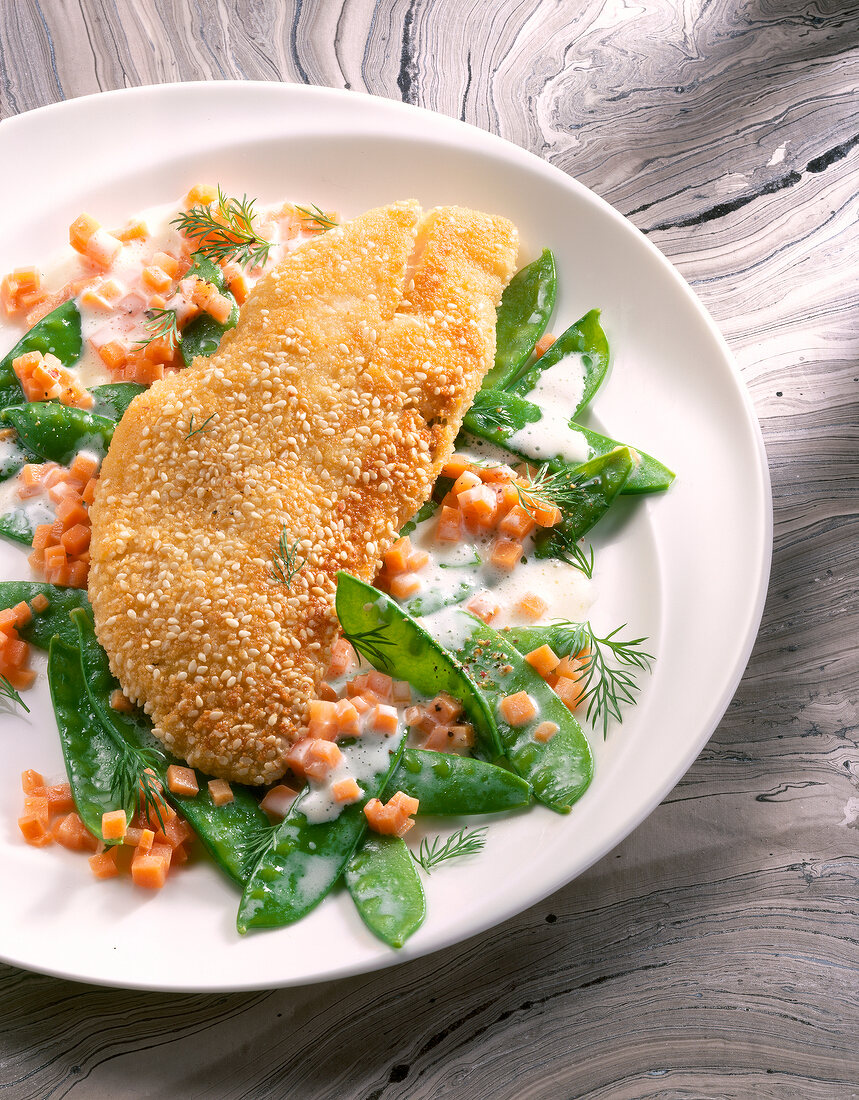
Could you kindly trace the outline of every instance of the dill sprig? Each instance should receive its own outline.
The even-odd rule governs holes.
[[[422,841],[417,854],[411,850],[412,857],[428,874],[441,863],[447,860],[476,853],[483,849],[486,840],[487,826],[469,831],[464,827],[451,836],[443,840],[439,834],[431,842],[426,838]]]
[[[166,309],[150,309],[146,314],[147,320],[143,323],[148,333],[147,338],[138,342],[137,347],[144,348],[154,341],[162,339],[166,340],[171,349],[175,348],[182,340],[181,331],[179,330],[176,310]]]
[[[554,545],[554,556],[580,571],[589,579],[592,579],[595,560],[593,545],[589,544],[587,553],[578,541],[570,536],[560,528],[556,528],[552,533],[551,540]]]
[[[385,668],[392,668],[392,663],[389,657],[384,651],[385,647],[391,647],[393,643],[392,639],[385,637],[383,624],[369,630],[351,634],[344,631],[343,636],[353,647],[359,655],[363,657],[374,667],[381,665]]]
[[[513,433],[516,427],[509,409],[499,401],[499,395],[491,390],[478,391],[468,413],[478,418],[485,429],[503,433]]]
[[[530,474],[523,478],[524,484],[515,483],[520,505],[533,519],[535,508],[535,499],[558,507],[563,514],[582,502],[585,495],[572,469],[554,469],[547,463],[539,468],[536,473]]]
[[[186,436],[186,441],[199,434],[204,434],[214,429],[207,426],[217,417],[217,413],[212,414],[198,427],[194,429],[194,415],[192,412],[189,423],[189,430]]]
[[[299,205],[295,205],[295,209],[301,213],[301,221],[307,223],[315,223],[315,227],[317,231],[324,232],[336,227],[339,223],[327,215],[315,204],[311,204],[310,208]],[[314,228],[312,224],[307,228]]]
[[[304,566],[306,559],[298,559],[297,551],[300,541],[296,539],[292,546],[289,545],[286,524],[282,528],[277,547],[274,551],[271,570],[273,580],[284,585],[288,588],[297,574]]]
[[[589,622],[579,624],[562,622],[555,625],[553,631],[553,647],[558,656],[575,656],[582,663],[575,678],[583,687],[582,700],[587,700],[587,719],[595,725],[597,719],[601,720],[604,739],[606,735],[609,721],[612,717],[622,724],[621,706],[634,705],[637,701],[633,693],[640,690],[635,672],[651,672],[655,657],[642,649],[642,645],[649,639],[642,637],[624,641],[616,637],[626,624],[616,628],[603,637],[597,637]]]
[[[29,708],[21,697],[19,693],[5,676],[0,675],[0,698],[4,698],[15,704],[20,705],[26,713],[30,713]]]
[[[275,841],[276,827],[263,824],[251,830],[243,840],[241,859],[242,867],[245,874],[248,878],[263,856],[273,845]]]
[[[217,202],[214,207],[204,204],[194,205],[171,222],[196,244],[196,250],[217,263],[234,260],[244,267],[262,266],[268,258],[273,243],[262,238],[253,226],[254,210],[254,200],[249,200],[245,194],[241,200],[226,196],[219,186]]]
[[[114,740],[120,752],[120,758],[115,772],[112,778],[110,791],[111,797],[120,807],[133,803],[141,813],[148,817],[153,813],[157,819],[162,830],[165,826],[162,811],[167,808],[155,770],[159,762],[158,756],[151,750],[133,748],[117,736]]]

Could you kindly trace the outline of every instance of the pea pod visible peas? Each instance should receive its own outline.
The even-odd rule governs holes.
[[[406,733],[390,738],[389,763],[360,781],[365,797],[359,802],[346,805],[334,820],[310,823],[301,808],[312,792],[306,789],[294,801],[286,818],[272,830],[271,841],[261,855],[246,884],[237,916],[237,930],[243,934],[250,928],[279,927],[297,921],[318,904],[336,883],[368,828],[362,806],[371,798],[379,796],[399,762]],[[341,748],[348,764],[354,748],[343,741]]]
[[[81,449],[90,449],[103,458],[109,447],[115,427],[114,421],[78,408],[49,401],[7,407],[0,412],[0,420],[14,427],[24,445],[41,458],[67,465]]]
[[[550,249],[545,249],[538,259],[515,274],[504,291],[497,313],[495,363],[483,380],[482,389],[503,388],[514,380],[532,353],[537,342],[545,329],[554,307],[557,284],[554,257]]]
[[[110,383],[95,387],[90,391],[94,399],[93,413],[118,422],[122,417],[133,399],[139,394],[146,391],[147,387],[138,383],[126,382]]]
[[[469,637],[457,653],[491,705],[507,758],[516,772],[531,784],[536,798],[555,811],[566,814],[592,781],[594,763],[590,746],[578,722],[565,705],[511,643],[490,626],[469,615],[475,625]],[[502,698],[522,691],[527,692],[537,704],[538,714],[524,726],[512,726],[505,720],[499,707]],[[534,729],[541,721],[551,721],[559,727],[548,742],[537,742],[533,736]]]
[[[492,762],[503,752],[491,714],[484,699],[460,662],[440,644],[390,597],[347,573],[339,572],[336,598],[336,611],[344,633],[359,653],[376,668],[408,682],[422,694],[432,696],[443,690],[459,700],[475,731],[478,754]]]
[[[121,758],[121,751],[103,726],[88,696],[80,648],[66,644],[59,636],[50,642],[48,662],[48,680],[67,772],[77,810],[88,829],[101,838],[102,814],[123,807],[129,819],[134,811],[133,798],[123,806],[118,805],[114,781]]]
[[[481,391],[464,421],[464,430],[508,450],[519,460],[533,460],[533,456],[508,448],[506,444],[510,437],[529,424],[539,422],[542,416],[540,407],[515,393],[500,391]],[[641,460],[620,491],[625,494],[637,494],[664,491],[674,479],[674,474],[656,459],[636,448],[630,447]],[[625,445],[572,421],[568,424],[571,430],[585,435],[593,459]],[[467,445],[467,438],[461,445]]]
[[[260,835],[269,832],[269,824],[254,795],[248,788],[233,784],[233,801],[220,806],[214,805],[207,784],[209,778],[196,771],[199,793],[192,797],[176,795],[167,788],[166,773],[168,765],[183,763],[167,752],[151,732],[150,720],[140,711],[122,715],[109,706],[110,695],[119,685],[111,673],[106,653],[98,642],[90,615],[86,609],[81,608],[70,613],[79,640],[86,677],[85,689],[89,703],[103,725],[107,724],[133,750],[144,751],[164,786],[164,796],[188,821],[218,866],[239,885],[243,885],[247,877],[252,855]]]
[[[473,758],[406,747],[401,763],[382,796],[384,802],[398,790],[420,800],[419,815],[460,815],[493,813],[528,805],[531,800],[531,788],[526,780],[505,769]]]
[[[426,910],[425,894],[414,861],[404,841],[397,837],[368,834],[348,862],[344,877],[345,883],[363,921],[376,936],[392,947],[399,949],[424,921]]]
[[[599,323],[600,310],[591,310],[562,334],[540,358],[509,386],[510,391],[523,397],[533,389],[544,372],[577,355],[581,355],[584,380],[582,396],[571,416],[576,416],[585,408],[603,381],[609,362],[609,345],[604,332]]]
[[[50,353],[56,356],[65,367],[73,367],[80,358],[82,349],[81,318],[74,300],[68,300],[57,307],[30,329],[0,361],[0,408],[21,403],[25,398],[19,381],[12,368],[13,360],[29,351],[37,351],[43,354]]]
[[[196,276],[202,280],[211,284],[232,303],[232,309],[228,319],[223,325],[207,314],[203,312],[183,329],[179,349],[187,366],[198,356],[210,356],[216,351],[225,332],[234,327],[238,321],[239,309],[234,297],[225,284],[222,269],[200,253],[193,253],[192,258],[192,266],[185,277]]]
[[[34,613],[30,622],[18,630],[20,637],[47,652],[52,638],[57,635],[69,646],[78,647],[79,639],[77,628],[70,617],[70,612],[79,607],[91,614],[90,604],[85,590],[58,587],[46,582],[30,581],[0,581],[0,608],[11,608],[22,602],[30,603],[37,595],[43,595],[50,603],[44,612]]]

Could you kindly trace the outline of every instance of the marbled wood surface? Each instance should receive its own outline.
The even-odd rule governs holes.
[[[857,178],[859,5],[781,0],[605,0],[258,0],[253,2],[10,0],[0,6],[0,108],[5,115],[103,89],[184,79],[278,79],[352,88],[421,105],[491,129],[572,173],[627,215],[673,260],[710,309],[736,354],[764,428],[775,498],[775,558],[764,622],[747,672],[723,722],[691,770],[658,810],[622,845],[569,887],[508,923],[447,952],[386,972],[304,989],[221,996],[143,994],[90,988],[5,968],[0,971],[0,1092],[8,1097],[122,1097],[475,1098],[837,1098],[859,1096],[857,905],[859,866],[857,726],[857,436],[859,377]]]

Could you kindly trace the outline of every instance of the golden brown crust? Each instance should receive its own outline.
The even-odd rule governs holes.
[[[377,209],[300,247],[256,287],[217,354],[157,384],[134,401],[115,432],[91,511],[93,531],[90,588],[98,635],[127,696],[145,705],[160,739],[176,754],[213,775],[250,783],[269,783],[283,774],[288,744],[306,730],[306,708],[319,683],[337,627],[332,602],[339,568],[369,580],[399,529],[428,497],[471,401],[493,359],[495,307],[516,263],[516,232],[508,221],[456,208],[434,210],[421,221],[416,202]],[[304,564],[287,587],[272,576],[272,555],[282,531]],[[204,430],[188,438],[192,414],[196,429],[210,419]],[[410,278],[409,260],[418,238],[418,255]]]

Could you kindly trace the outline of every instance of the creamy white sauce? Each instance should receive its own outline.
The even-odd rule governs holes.
[[[527,425],[507,439],[510,446],[528,457],[544,461],[556,457],[572,463],[582,463],[590,457],[590,449],[584,434],[570,430],[568,424],[583,396],[585,373],[581,355],[567,358],[558,366],[549,368],[541,374],[535,386],[527,396],[528,400],[540,407],[542,415],[539,421]]]
[[[390,763],[391,754],[397,745],[402,728],[401,715],[396,734],[386,736],[367,729],[366,715],[362,715],[360,735],[353,744],[341,747],[342,759],[322,781],[312,779],[308,780],[308,789],[302,800],[300,808],[311,824],[333,820],[338,817],[347,804],[335,800],[332,791],[333,785],[344,779],[353,778],[358,784],[364,796],[367,792],[367,786],[379,772],[386,770]]]

